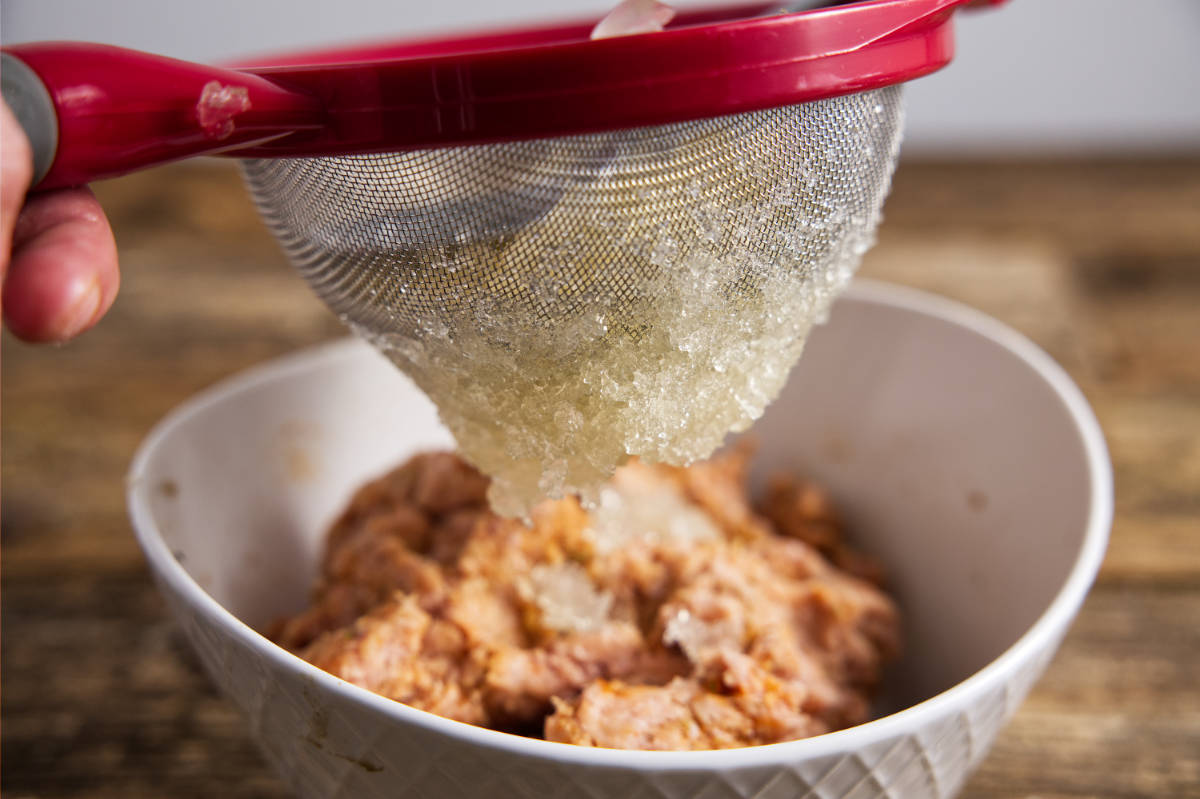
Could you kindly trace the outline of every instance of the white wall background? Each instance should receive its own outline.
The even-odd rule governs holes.
[[[958,15],[958,55],[949,68],[911,85],[905,154],[929,157],[969,154],[1121,155],[1155,153],[1200,153],[1200,0],[1012,0],[1008,6],[989,12]],[[210,61],[321,44],[602,13],[612,3],[595,0],[283,0],[0,0],[0,40],[6,43],[46,39],[80,39],[118,44],[195,60]]]

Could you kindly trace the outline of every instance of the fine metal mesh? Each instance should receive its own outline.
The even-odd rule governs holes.
[[[809,103],[704,120],[602,133],[412,152],[325,158],[244,161],[245,178],[264,218],[304,277],[344,320],[371,336],[412,336],[435,331],[450,338],[467,329],[486,334],[490,319],[519,319],[552,337],[582,314],[602,314],[610,327],[632,333],[671,271],[700,256],[724,266],[729,296],[752,295],[770,269],[800,269],[819,281],[834,261],[858,255],[869,245],[894,165],[901,123],[900,87],[895,86]]]

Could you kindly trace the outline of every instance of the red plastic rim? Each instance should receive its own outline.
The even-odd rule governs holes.
[[[902,82],[935,71],[952,59],[951,15],[958,7],[1004,0],[873,0],[794,14],[773,13],[779,1],[682,13],[666,31],[592,41],[592,22],[419,42],[402,42],[296,55],[238,69],[209,67],[105,45],[66,42],[20,45],[5,49],[31,69],[53,102],[58,146],[40,188],[75,185],[206,152],[247,157],[311,157],[395,151],[529,139],[679,122],[808,102]]]
[[[429,41],[395,43],[292,55],[242,69],[315,97],[325,108],[326,123],[320,130],[301,132],[231,154],[249,157],[280,157],[399,150],[505,141],[664,124],[801,103],[898,83],[933,72],[948,63],[953,54],[951,13],[971,0],[870,0],[849,5],[788,15],[770,14],[780,3],[763,3],[681,13],[664,32],[590,41],[591,22]]]

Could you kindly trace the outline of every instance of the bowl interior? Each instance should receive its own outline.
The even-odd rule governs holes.
[[[876,286],[857,287],[837,304],[829,323],[817,329],[783,394],[749,433],[759,445],[752,477],[758,483],[775,470],[811,475],[832,489],[860,546],[883,560],[906,617],[906,654],[890,675],[878,707],[881,714],[917,703],[960,682],[1005,651],[1036,621],[1063,585],[1082,547],[1093,497],[1087,452],[1078,423],[1046,375],[1031,363],[1028,345],[999,326],[955,306]],[[429,401],[383,358],[359,342],[347,341],[288,358],[237,378],[183,406],[160,429],[146,449],[132,491],[142,496],[166,545],[197,584],[237,617],[258,630],[305,604],[325,529],[357,485],[417,451],[452,444]]]

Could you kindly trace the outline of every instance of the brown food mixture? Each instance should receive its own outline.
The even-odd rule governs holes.
[[[486,499],[487,479],[452,453],[425,453],[361,488],[331,530],[312,607],[276,628],[276,641],[334,675],[405,704],[468,723],[582,745],[628,749],[695,750],[766,744],[819,734],[867,721],[869,696],[885,662],[897,655],[900,635],[896,605],[879,589],[880,572],[872,562],[843,545],[841,524],[825,492],[810,483],[783,477],[772,482],[761,505],[752,508],[744,486],[747,452],[737,451],[685,469],[632,463],[619,471],[591,515],[574,500],[547,501],[536,508],[528,525],[490,513]]]

